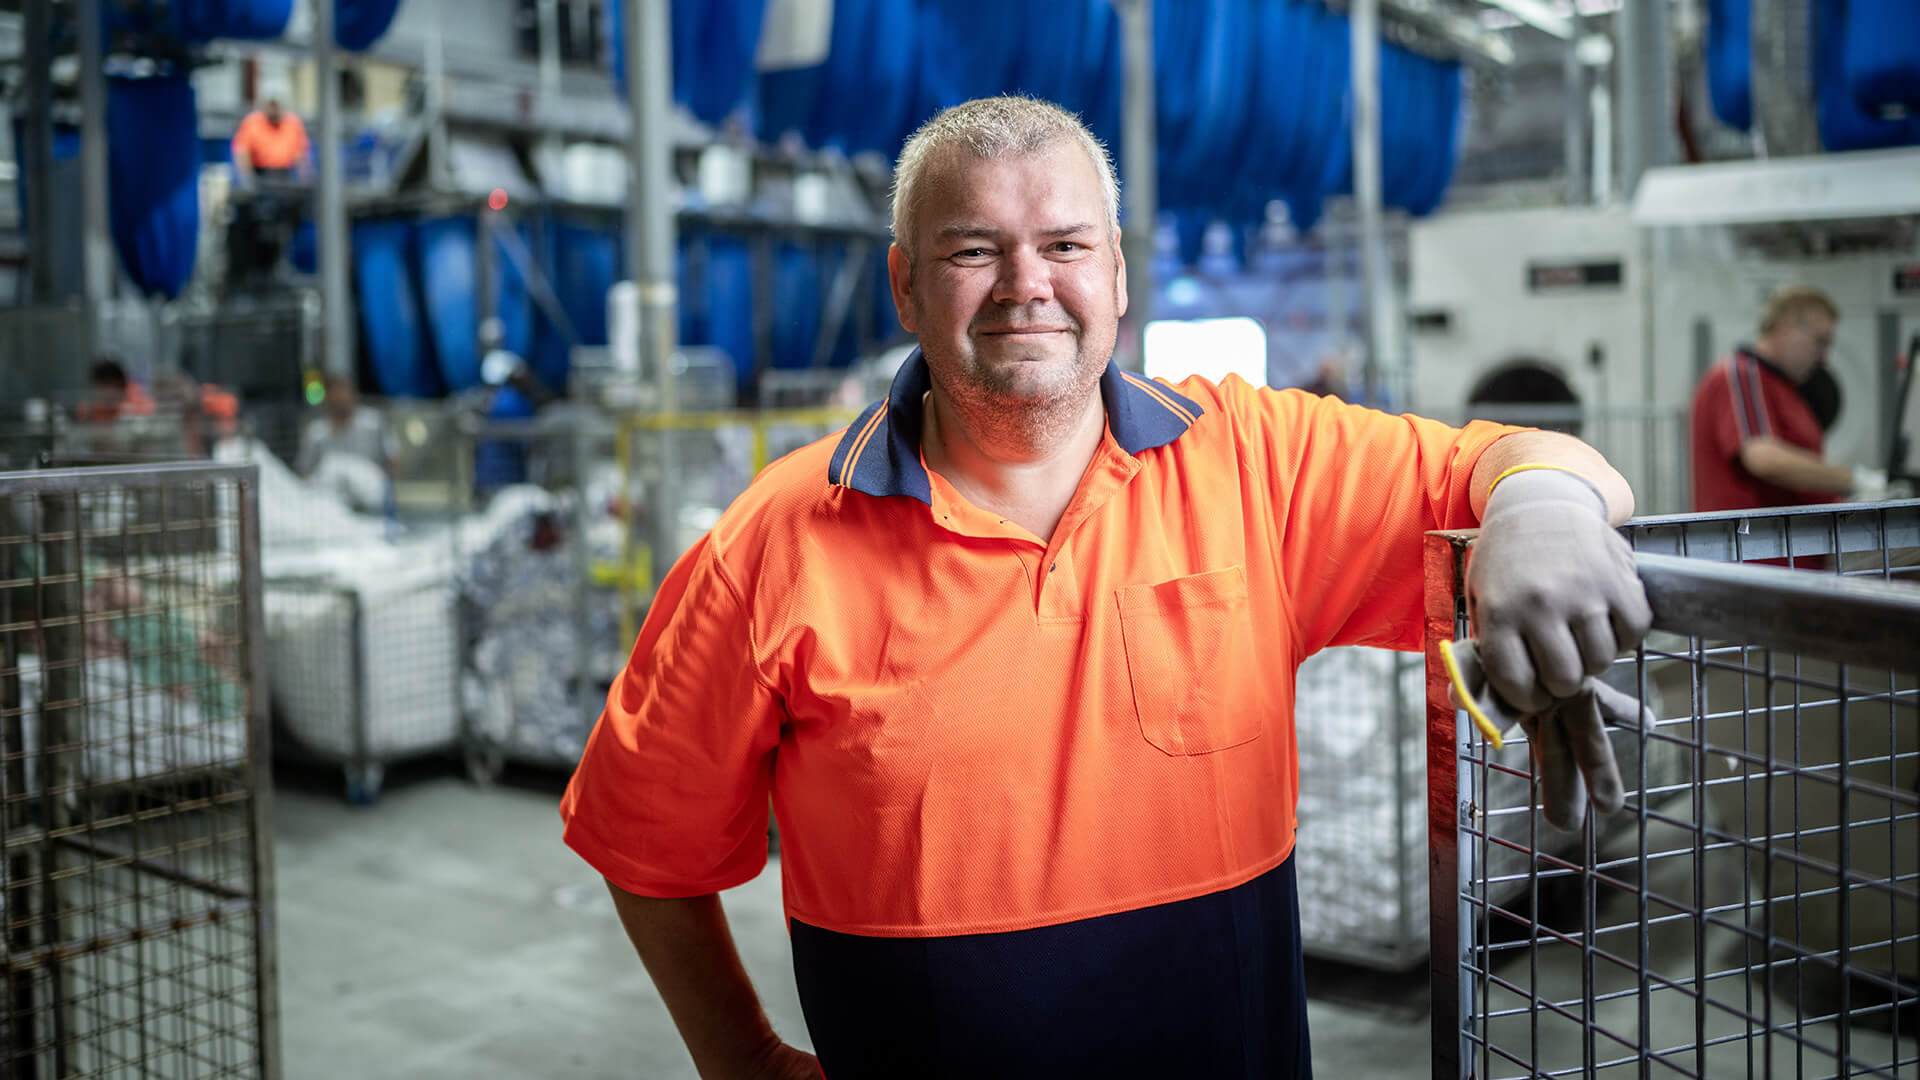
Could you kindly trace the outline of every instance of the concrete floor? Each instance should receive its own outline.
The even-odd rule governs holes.
[[[289,1080],[329,1078],[691,1078],[695,1075],[660,1001],[621,931],[599,877],[559,842],[558,778],[516,774],[494,789],[475,788],[451,765],[430,763],[394,771],[379,805],[358,809],[341,801],[337,772],[278,770],[275,813],[283,1054]],[[1315,962],[1308,968],[1314,1066],[1321,1077],[1424,1078],[1431,1074],[1426,971],[1391,976]],[[1653,1065],[1654,1075],[1762,1076],[1765,1036],[1746,1037],[1732,1013],[1760,1009],[1737,976],[1710,993],[1723,1004],[1696,1018],[1692,997],[1673,990],[1654,993],[1649,1028],[1654,1047],[1691,1046],[1697,1021],[1717,1043],[1702,1060],[1689,1051],[1668,1058],[1684,1072]],[[782,925],[777,862],[762,877],[724,897],[743,956],[778,1030],[797,1045],[808,1046]],[[1580,1025],[1543,1010],[1536,1033],[1520,998],[1495,990],[1486,1035],[1497,1045],[1551,1068],[1576,1068],[1584,1058]],[[1511,983],[1580,1009],[1581,953],[1569,944],[1509,952],[1495,971]],[[1637,996],[1600,1001],[1595,1019],[1628,1043],[1597,1042],[1602,1074],[1640,1075]],[[1810,1024],[1793,1038],[1775,1037],[1775,1076],[1831,1076],[1831,1059],[1819,1054],[1796,1061],[1798,1045],[1835,1046],[1832,1025]],[[1858,1064],[1902,1062],[1898,1076],[1920,1068],[1915,1040],[1855,1029],[1852,1050]],[[1696,943],[1669,923],[1650,935],[1652,972],[1683,980],[1693,969]],[[1739,969],[1737,934],[1716,928],[1702,945],[1713,970]],[[1691,872],[1676,859],[1655,865],[1654,894],[1686,895]],[[1603,904],[1596,926],[1632,924],[1631,893]],[[1601,994],[1632,988],[1638,975],[1601,965],[1594,984]],[[1738,863],[1710,869],[1710,900],[1739,878]],[[1493,1057],[1487,1076],[1527,1075],[1527,1070]],[[1772,1015],[1791,1021],[1794,1005],[1776,997]],[[1678,840],[1658,836],[1655,850]]]
[[[559,842],[558,780],[510,774],[506,784],[482,791],[448,767],[430,764],[396,770],[376,807],[354,808],[340,799],[337,773],[280,770],[274,813],[283,1055],[288,1080],[540,1078],[547,1080],[690,1080],[696,1075],[650,982],[626,940],[598,876]],[[1310,1006],[1316,1072],[1325,1077],[1426,1078],[1429,1071],[1425,974],[1389,978],[1316,963],[1309,976],[1317,997]],[[781,917],[777,861],[762,877],[724,897],[743,957],[778,1031],[797,1045],[808,1046]]]

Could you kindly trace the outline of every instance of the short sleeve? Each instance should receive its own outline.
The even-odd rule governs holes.
[[[1254,426],[1248,436],[1265,449],[1264,477],[1274,495],[1274,535],[1301,659],[1330,645],[1370,645],[1411,651],[1420,647],[1423,623],[1423,542],[1427,531],[1477,526],[1470,502],[1472,472],[1482,452],[1500,438],[1523,429],[1477,421],[1460,428],[1409,415],[1394,415],[1297,390],[1254,389],[1241,384],[1239,391]]]
[[[1745,440],[1736,404],[1730,375],[1728,378],[1708,378],[1702,385],[1698,405],[1693,411],[1692,422],[1700,427],[1704,435],[1705,445],[1715,460],[1732,461],[1736,459]]]
[[[771,769],[784,711],[755,668],[747,613],[706,536],[687,552],[663,581],[625,669],[614,686],[561,803],[565,842],[615,885],[638,895],[667,898],[701,895],[736,886],[753,878],[765,867]]]

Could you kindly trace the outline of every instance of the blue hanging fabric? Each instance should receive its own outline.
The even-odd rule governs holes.
[[[821,323],[822,295],[818,258],[811,247],[791,242],[782,242],[776,246],[774,261],[772,345],[772,365],[777,368],[791,369],[811,367]]]
[[[1705,63],[1710,102],[1714,113],[1721,123],[1740,131],[1747,131],[1751,125],[1751,15],[1750,0],[1708,0]]]
[[[1067,0],[1057,0],[1051,3],[1030,5],[1021,36],[1015,39],[1017,54],[1007,90],[1039,98],[1072,110],[1076,108],[1069,100],[1077,95],[1078,65],[1071,53],[1072,43],[1081,41],[1086,32],[1087,9],[1083,5]]]
[[[606,293],[618,279],[620,264],[620,234],[615,230],[556,219],[548,222],[548,277],[561,307],[584,346],[607,344]],[[566,387],[570,371],[570,345],[561,329],[549,325],[537,331],[532,363],[536,374],[552,388]],[[537,323],[550,323],[543,312],[536,312]]]
[[[479,313],[475,251],[475,226],[472,217],[460,216],[424,220],[416,224],[413,248],[417,261],[419,292],[423,298],[430,339],[441,378],[449,390],[457,392],[481,386],[480,365],[481,357],[477,335]]]
[[[807,129],[815,142],[851,152],[871,151],[895,158],[908,133],[917,96],[917,6],[895,0],[835,0],[829,56],[819,71],[821,85]]]
[[[767,0],[706,0],[702,4],[675,3],[676,15],[680,8],[693,7],[704,15],[697,38],[698,54],[691,69],[687,71],[685,102],[696,118],[709,125],[719,126],[748,98],[752,85],[754,66]],[[676,83],[682,69],[676,66]]]
[[[353,225],[352,250],[364,349],[383,396],[436,398],[445,391],[439,375],[430,359],[408,255],[413,228],[401,220],[364,220]]]
[[[922,89],[934,110],[947,108],[965,101],[1006,92],[1015,78],[1028,10],[1026,0],[919,0],[920,35],[917,45]]]
[[[340,48],[353,52],[361,52],[371,47],[386,33],[394,19],[401,0],[335,0],[335,39]]]
[[[725,351],[732,361],[738,387],[745,388],[754,384],[756,366],[754,286],[751,254],[746,244],[736,235],[715,233],[706,239],[705,264],[705,294],[707,317],[705,342]]]
[[[219,39],[269,40],[282,36],[291,17],[293,0],[173,0],[168,10],[173,31],[188,42],[204,43]]]
[[[177,297],[192,276],[200,224],[199,191],[200,152],[195,95],[189,79],[182,75],[140,79],[108,79],[108,115],[110,220],[116,246],[129,277],[144,292],[169,298]]]
[[[1123,160],[1123,133],[1122,108],[1124,93],[1122,76],[1124,63],[1119,16],[1109,0],[1084,0],[1090,6],[1081,53],[1081,77],[1082,95],[1079,110],[1086,125],[1107,148],[1116,165]]]
[[[856,109],[855,131],[850,140],[850,150],[879,152],[891,161],[897,157],[905,141],[924,118],[915,115],[918,77],[916,55],[919,38],[918,8],[914,3],[878,0],[869,6],[869,48],[856,66],[867,75],[860,108]]]
[[[1844,76],[1845,33],[1850,10],[1850,0],[1826,0],[1812,5],[1814,44],[1812,59],[1816,117],[1823,145],[1832,152],[1893,147],[1920,141],[1920,116],[1889,119],[1868,113],[1859,107]]]
[[[495,300],[495,313],[501,324],[501,346],[521,358],[530,358],[533,339],[533,303],[524,273],[508,252],[508,241],[497,234],[493,239],[493,280]],[[531,243],[524,225],[510,226],[518,239],[516,246],[521,253],[531,252]],[[552,386],[556,392],[564,391],[564,386]]]
[[[1193,113],[1174,167],[1173,190],[1183,192],[1188,201],[1221,210],[1221,194],[1235,168],[1236,143],[1243,128],[1254,66],[1254,0],[1207,0],[1207,6],[1196,15],[1204,20],[1199,67],[1185,72],[1169,71],[1168,76],[1196,81]]]
[[[1849,0],[1843,43],[1843,77],[1850,94],[1860,108],[1873,112],[1896,106],[1920,112],[1920,3],[1915,0]]]

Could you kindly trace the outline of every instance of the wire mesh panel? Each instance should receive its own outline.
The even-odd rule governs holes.
[[[208,1078],[278,1076],[273,950],[269,927],[272,873],[266,826],[269,792],[259,672],[259,587],[252,469],[176,464],[0,475],[0,1078]]]
[[[1343,647],[1324,650],[1303,662],[1296,675],[1295,709],[1300,781],[1296,851],[1303,946],[1309,954],[1386,969],[1405,969],[1425,956],[1427,928],[1427,879],[1425,869],[1425,758],[1418,709],[1424,697],[1419,657],[1375,648]]]
[[[1457,724],[1434,654],[1437,641],[1467,632],[1461,589],[1471,534],[1436,534],[1428,548],[1429,726],[1435,1076],[1920,1076],[1920,653],[1920,504],[1644,519],[1627,527],[1657,620],[1640,652],[1617,663],[1609,681],[1637,688],[1655,716],[1650,727],[1615,734],[1640,748],[1638,763],[1622,758],[1625,810],[1576,834],[1558,833],[1533,811],[1532,770],[1518,729],[1496,753],[1470,724]],[[1643,765],[1666,751],[1686,763],[1678,777],[1661,778]]]

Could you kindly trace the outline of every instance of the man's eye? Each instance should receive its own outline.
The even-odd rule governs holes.
[[[1086,246],[1074,241],[1060,241],[1055,244],[1055,250],[1069,253],[1086,250]]]
[[[984,257],[988,254],[987,249],[975,248],[961,250],[954,253],[952,257],[959,259],[975,259]]]

